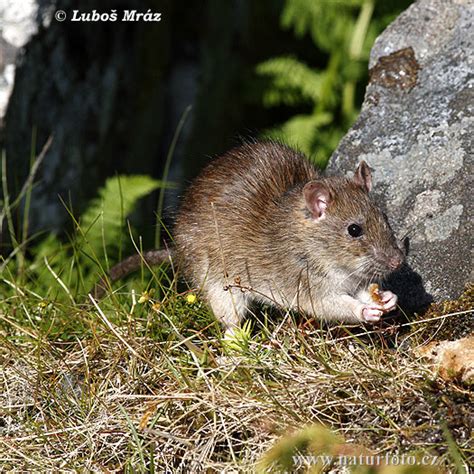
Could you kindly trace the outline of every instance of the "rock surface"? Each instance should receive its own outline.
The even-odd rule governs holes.
[[[474,336],[464,338],[454,341],[438,341],[432,342],[423,347],[418,350],[419,355],[430,359],[440,377],[447,381],[459,380],[468,385],[474,384]]]
[[[400,296],[402,306],[409,310],[421,309],[428,301],[457,297],[468,281],[472,281],[472,266],[473,112],[474,106],[473,73],[474,39],[474,2],[470,0],[418,0],[394,21],[378,38],[371,52],[371,77],[360,116],[332,156],[328,173],[349,172],[363,158],[374,170],[374,194],[385,209],[397,235],[408,249],[407,268],[392,278],[389,284]]]

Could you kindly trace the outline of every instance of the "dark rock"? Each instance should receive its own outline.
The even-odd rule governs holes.
[[[372,50],[370,64],[372,79],[367,88],[364,104],[358,120],[342,141],[331,159],[328,169],[329,173],[348,172],[363,158],[374,170],[374,195],[385,209],[397,235],[409,248],[407,260],[410,267],[392,278],[390,284],[398,293],[406,310],[419,309],[432,299],[438,300],[458,297],[468,281],[472,281],[472,237],[473,117],[474,99],[472,66],[474,46],[474,3],[470,0],[418,0],[392,23],[378,38]]]

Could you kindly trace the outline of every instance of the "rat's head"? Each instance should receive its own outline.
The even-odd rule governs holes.
[[[362,281],[368,281],[384,277],[401,266],[404,260],[404,256],[398,245],[386,217],[368,196],[372,186],[372,180],[369,166],[363,160],[357,168],[352,179],[334,177],[312,181],[306,184],[302,190],[306,207],[307,226],[312,234],[312,245],[317,245],[327,253],[328,261],[334,260],[335,269]]]

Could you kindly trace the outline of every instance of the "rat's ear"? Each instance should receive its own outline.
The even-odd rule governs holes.
[[[325,184],[320,181],[311,181],[306,184],[303,189],[303,193],[305,200],[307,209],[310,211],[315,221],[321,220],[325,217],[327,208],[331,201],[331,193]]]
[[[371,172],[370,168],[366,162],[362,160],[355,171],[353,181],[358,185],[365,189],[369,193],[372,188],[372,179]]]

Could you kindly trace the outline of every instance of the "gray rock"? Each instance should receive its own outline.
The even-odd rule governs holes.
[[[407,268],[392,278],[389,284],[400,295],[402,304],[409,310],[420,309],[429,301],[457,297],[473,278],[472,271],[473,107],[474,2],[470,0],[418,0],[394,21],[378,38],[371,52],[371,77],[360,116],[332,156],[328,169],[329,173],[348,172],[363,158],[374,170],[374,194],[385,209],[397,235],[408,247]]]

